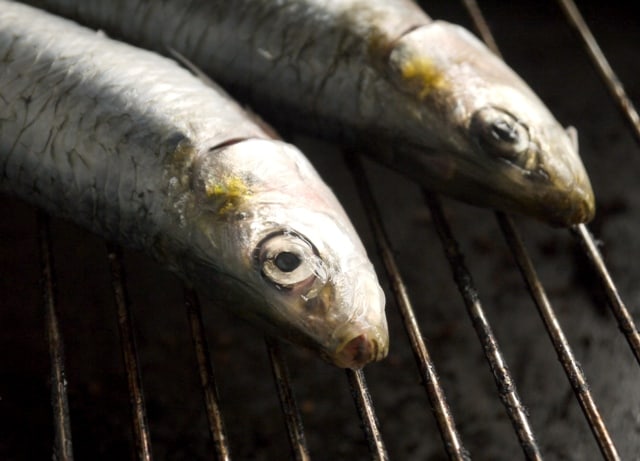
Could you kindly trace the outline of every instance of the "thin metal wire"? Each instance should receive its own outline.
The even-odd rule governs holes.
[[[415,357],[422,381],[425,387],[447,454],[451,460],[463,461],[470,459],[457,430],[454,418],[449,407],[436,370],[425,343],[403,280],[393,254],[390,243],[383,226],[379,210],[374,199],[360,159],[356,154],[349,154],[345,156],[348,165],[352,172],[361,200],[367,216],[392,289]]]
[[[379,461],[388,461],[389,457],[387,452],[380,432],[378,419],[375,414],[373,403],[362,370],[355,370],[347,369],[346,372],[352,395],[361,419],[369,444],[369,448],[372,460]]]
[[[192,289],[184,288],[184,301],[192,337],[203,393],[204,402],[206,407],[210,433],[212,440],[217,461],[230,461],[231,457],[225,427],[215,380],[215,376],[207,342],[200,304],[196,294]]]
[[[121,252],[120,248],[107,242],[107,249],[114,295],[117,308],[117,316],[121,345],[128,383],[133,425],[134,440],[137,458],[141,461],[151,461],[152,457],[148,422],[147,419],[139,365],[137,355],[133,324],[124,278],[124,271]]]
[[[575,29],[582,40],[593,63],[611,94],[629,123],[635,136],[636,141],[640,143],[640,117],[633,103],[626,93],[623,85],[613,70],[580,12],[573,0],[557,0],[570,25]]]
[[[617,290],[591,234],[585,225],[571,227],[572,234],[578,242],[592,265],[593,269],[598,276],[607,296],[612,311],[618,322],[620,328],[628,342],[636,359],[640,365],[640,334],[629,312]],[[568,20],[576,29],[582,38],[587,49],[606,84],[610,90],[613,98],[617,101],[629,120],[636,137],[640,141],[640,119],[633,105],[627,96],[622,85],[608,63],[605,57],[573,1],[569,0],[559,0],[561,6]]]
[[[618,460],[619,456],[602,418],[589,390],[586,378],[573,354],[544,290],[538,278],[520,237],[511,219],[503,213],[497,211],[496,215],[503,233],[512,250],[513,254],[546,327],[561,362],[603,455],[608,460]],[[636,350],[633,343],[639,339],[628,334],[637,330],[617,292],[589,232],[583,224],[575,228],[580,231],[575,233],[601,279],[609,296],[611,306],[635,354]],[[485,33],[489,38],[488,44],[495,47],[495,52],[500,53],[488,27]],[[482,14],[476,4],[476,11],[470,12],[472,19],[480,18],[485,25]],[[467,0],[465,4],[475,4],[475,0]],[[482,29],[481,25],[476,23],[477,29]],[[574,13],[579,14],[573,4]]]
[[[446,219],[439,198],[432,193],[425,191],[424,195],[431,212],[434,226],[441,240],[452,270],[454,278],[467,308],[468,312],[493,374],[500,398],[506,409],[526,458],[532,460],[541,460],[542,456],[529,422],[526,410],[520,399],[515,384],[491,327],[486,317],[471,275],[466,266],[463,255]]]
[[[532,262],[525,249],[522,241],[511,219],[503,213],[497,212],[497,218],[506,240],[511,249],[517,264],[545,325],[558,356],[576,396],[593,432],[599,447],[605,459],[610,460],[620,460],[619,455],[590,392],[585,376],[573,353],[533,266]]]
[[[59,328],[56,311],[56,299],[54,285],[53,260],[49,222],[49,218],[44,212],[39,210],[37,219],[38,239],[40,254],[40,261],[42,276],[42,286],[47,339],[51,363],[51,395],[54,424],[54,436],[53,459],[60,461],[70,461],[74,459],[73,453],[72,438],[68,405],[67,384],[65,375],[63,342]]]
[[[293,459],[297,461],[310,461],[310,456],[304,432],[301,415],[293,391],[289,371],[278,340],[265,336],[265,340],[280,401],[288,432]]]
[[[598,276],[602,285],[605,290],[612,311],[618,322],[620,329],[627,340],[637,361],[640,365],[640,334],[629,311],[622,300],[620,295],[607,269],[601,254],[597,247],[591,234],[584,224],[571,227],[571,233],[578,242],[591,263],[593,269]]]
[[[465,6],[479,35],[493,53],[502,58],[502,55],[498,47],[494,37],[478,5],[476,0],[462,0],[464,5]]]

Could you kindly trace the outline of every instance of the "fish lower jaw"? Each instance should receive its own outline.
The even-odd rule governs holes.
[[[378,361],[382,359],[386,356],[386,348],[381,348],[377,340],[366,333],[363,333],[346,341],[329,359],[332,363],[341,368],[360,369],[370,362]]]

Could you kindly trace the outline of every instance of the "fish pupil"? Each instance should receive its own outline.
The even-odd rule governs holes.
[[[492,123],[491,132],[494,137],[499,140],[514,143],[518,140],[518,135],[517,131],[514,126],[510,124],[506,121],[503,120]]]
[[[281,252],[275,258],[274,262],[277,268],[284,272],[291,272],[295,270],[301,264],[301,260],[299,256],[293,253],[289,252]]]

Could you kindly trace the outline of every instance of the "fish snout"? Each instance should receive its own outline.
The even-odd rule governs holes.
[[[566,227],[591,221],[594,217],[596,208],[594,194],[589,184],[586,187],[578,185],[561,193],[555,198],[551,197],[545,200],[547,210],[544,213],[547,217],[548,222],[553,226],[562,227]]]
[[[359,369],[368,363],[381,360],[386,357],[388,350],[388,336],[375,329],[371,329],[357,335],[345,341],[337,350],[335,354],[331,357],[331,361],[337,366],[343,368]]]
[[[594,218],[596,206],[594,193],[587,172],[577,151],[563,131],[557,135],[558,144],[551,151],[552,155],[548,156],[544,162],[548,167],[549,187],[543,197],[551,225],[564,227],[588,222]]]
[[[595,200],[593,192],[590,186],[588,187],[577,187],[574,189],[572,202],[573,206],[571,212],[568,213],[570,224],[586,223],[592,220],[595,214]]]

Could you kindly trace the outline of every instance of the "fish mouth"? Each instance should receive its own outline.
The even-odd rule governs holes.
[[[563,195],[560,196],[555,199],[551,198],[547,200],[548,205],[542,213],[545,217],[547,222],[554,227],[567,227],[591,221],[595,214],[595,201],[593,193],[590,188],[577,187]]]
[[[375,332],[366,332],[353,337],[346,341],[330,356],[330,360],[337,366],[341,368],[359,369],[363,367],[368,363],[381,360],[386,357],[388,349]]]

